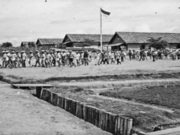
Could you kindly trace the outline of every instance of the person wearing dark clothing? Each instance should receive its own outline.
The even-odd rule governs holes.
[[[104,59],[105,55],[103,51],[101,54],[101,59],[100,64],[104,63]]]
[[[107,51],[104,55],[104,59],[103,64],[107,63],[108,65],[109,63],[109,56]]]
[[[89,55],[87,51],[85,51],[84,54],[84,62],[85,66],[88,65],[89,65],[88,59]]]
[[[115,53],[115,57],[117,62],[117,66],[119,64],[121,64],[120,58],[120,54],[121,55],[119,51],[116,51]]]
[[[130,49],[128,54],[129,56],[130,61],[132,58],[132,51]]]
[[[123,51],[120,52],[121,62],[124,62],[124,58],[125,56]]]
[[[144,50],[141,50],[140,53],[140,57],[139,61],[143,60],[144,62]]]
[[[156,58],[156,52],[154,51],[152,51],[153,62],[155,62]]]

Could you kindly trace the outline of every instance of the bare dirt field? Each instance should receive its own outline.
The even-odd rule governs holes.
[[[90,124],[85,122],[57,107],[55,107],[49,104],[48,103],[38,99],[27,92],[19,89],[12,89],[9,84],[1,83],[0,86],[0,101],[1,99],[0,108],[0,135],[110,135],[110,134],[101,130]]]
[[[37,68],[31,67],[16,69],[1,69],[0,74],[0,79],[7,82],[12,83],[48,83],[52,84],[56,87],[50,90],[57,93],[80,101],[98,108],[124,116],[131,117],[133,120],[133,128],[146,132],[153,131],[153,127],[160,124],[180,123],[179,97],[180,71],[180,61],[163,60],[159,60],[155,62],[150,61],[145,61],[141,62],[137,61],[131,61],[127,60],[120,65],[105,65],[95,66],[93,62],[88,66],[72,67],[74,68],[67,67]],[[60,118],[65,116],[62,113],[57,119],[62,119]],[[49,115],[54,115],[54,113],[50,111]],[[172,102],[167,103],[170,99]],[[43,117],[46,114],[42,114]],[[54,129],[50,130],[54,132]]]
[[[1,69],[0,73],[2,77],[3,76],[16,82],[16,81],[25,82],[30,81],[28,82],[44,81],[49,82],[47,81],[56,80],[62,81],[69,80],[83,80],[87,81],[87,79],[92,80],[98,80],[119,79],[139,79],[150,78],[148,79],[155,78],[179,78],[180,74],[180,61],[165,60],[161,60],[154,62],[150,60],[141,62],[137,61],[131,61],[127,60],[120,65],[105,65],[95,66],[93,62],[88,66],[73,67],[73,68],[67,67],[63,67],[41,68],[36,68],[30,67],[26,68],[10,69]]]

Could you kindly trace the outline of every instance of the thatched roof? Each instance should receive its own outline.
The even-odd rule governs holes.
[[[64,39],[58,38],[39,38],[36,43],[36,44],[41,45],[47,45],[50,44],[48,45],[56,44],[54,45],[58,44],[61,44],[63,40]]]
[[[113,37],[116,35],[117,35],[126,43],[148,43],[148,41],[147,40],[151,38],[155,38],[156,39],[160,37],[162,38],[160,39],[167,41],[169,43],[180,43],[180,33],[152,33],[136,32],[116,32],[114,36]],[[111,42],[113,38],[112,38],[110,42],[108,43],[111,44]]]
[[[67,37],[69,41],[69,42],[73,42],[80,43],[88,41],[87,40],[98,43],[99,41],[100,43],[100,35],[98,34],[67,34],[63,40],[63,42],[67,42]],[[102,42],[107,42],[108,43],[112,37],[114,35],[102,35]]]

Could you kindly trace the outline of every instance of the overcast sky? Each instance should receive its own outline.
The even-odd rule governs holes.
[[[111,12],[110,17],[103,16],[103,34],[113,34],[117,31],[147,32],[180,32],[180,0],[47,0],[47,2],[44,0],[0,0],[0,43],[8,41],[13,43],[15,47],[16,46],[20,46],[21,41],[35,41],[39,38],[63,38],[67,33],[74,34],[99,34],[100,28],[100,7],[107,11]]]

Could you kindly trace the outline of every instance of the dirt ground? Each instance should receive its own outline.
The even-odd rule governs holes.
[[[18,79],[25,79],[44,80],[49,78],[68,77],[84,77],[89,76],[87,77],[94,76],[117,75],[130,74],[132,75],[137,74],[145,74],[164,73],[168,73],[170,74],[176,72],[180,72],[180,61],[178,60],[174,61],[170,60],[159,60],[155,62],[150,61],[152,60],[140,62],[138,61],[131,61],[127,60],[120,65],[111,64],[113,65],[105,65],[95,66],[93,62],[88,66],[72,67],[73,68],[67,67],[62,67],[42,68],[36,68],[30,67],[26,68],[8,69],[1,69],[0,73],[3,75],[9,76],[22,77]]]
[[[33,96],[26,91],[25,91],[18,89],[12,89],[9,84],[7,84],[0,82],[0,102],[1,100],[0,107],[0,135],[110,135],[110,134],[101,130],[90,124],[83,121],[61,109],[59,107],[55,107]]]
[[[180,122],[180,110],[152,104],[142,103],[133,100],[131,101],[124,99],[116,99],[99,95],[100,93],[110,91],[116,91],[120,88],[125,89],[137,88],[143,86],[152,86],[169,85],[167,86],[175,85],[180,83],[180,60],[173,61],[171,60],[160,60],[153,62],[150,60],[141,62],[127,60],[120,65],[105,65],[95,66],[93,62],[88,66],[73,67],[73,68],[68,67],[36,68],[31,67],[16,69],[1,69],[0,74],[0,80],[2,80],[11,83],[15,82],[22,83],[50,83],[57,87],[51,90],[53,91],[75,99],[108,111],[133,118],[134,123],[133,124],[134,128],[139,129],[144,132],[148,132],[152,131],[155,125],[159,124]],[[64,134],[71,134],[71,130],[73,134],[105,134],[102,131],[94,127],[89,124],[88,128],[83,126],[88,124],[69,114],[59,108],[55,107],[34,97],[27,94],[28,98],[23,97],[23,100],[18,98],[18,92],[19,91],[24,92],[20,90],[13,90],[8,88],[7,92],[10,97],[6,98],[6,92],[2,91],[0,96],[4,102],[1,106],[9,107],[4,103],[8,102],[10,107],[21,105],[22,109],[15,111],[17,115],[21,115],[22,118],[15,119],[16,122],[23,126],[29,124],[32,128],[35,127],[35,134],[45,133]],[[3,113],[5,121],[9,121],[9,119],[13,119],[16,115],[12,115],[13,111]],[[17,131],[15,129],[20,126],[15,127],[11,125],[12,121],[9,127],[13,127],[11,131]],[[38,127],[38,120],[40,124],[44,121],[49,124],[43,124]],[[27,123],[21,124],[24,122],[23,119],[27,119]],[[6,129],[5,127],[3,132],[10,133]],[[20,129],[26,131],[27,127]],[[63,130],[58,128],[63,126]],[[12,100],[8,100],[11,96]],[[21,102],[19,104],[13,102]],[[58,124],[54,121],[60,122]],[[14,103],[14,106],[10,105]],[[12,111],[14,108],[10,108]],[[30,134],[32,132],[26,132]],[[26,109],[31,109],[27,111]],[[30,115],[30,118],[27,116]]]

